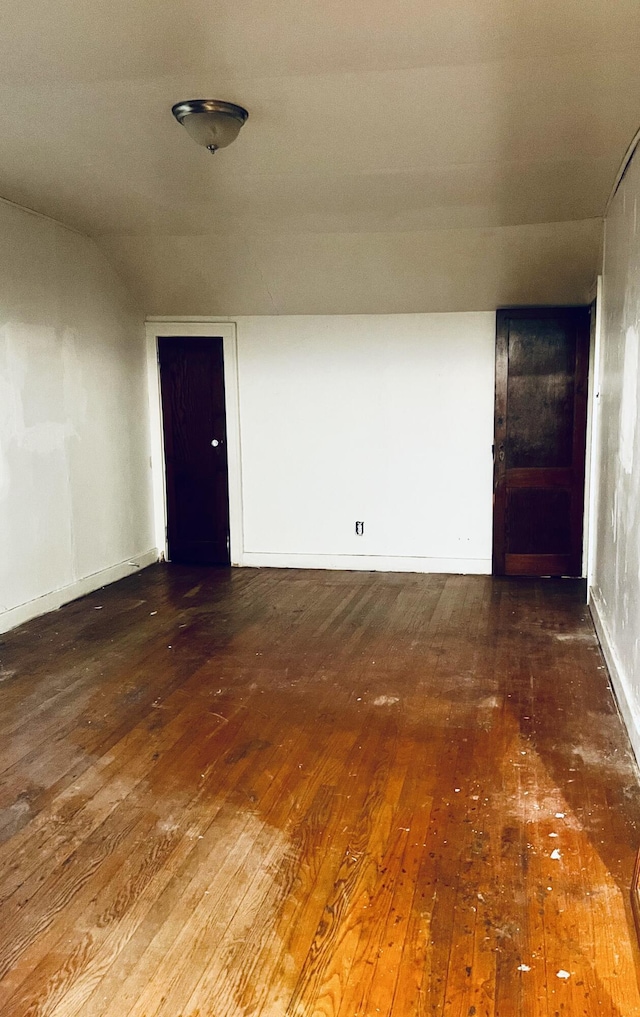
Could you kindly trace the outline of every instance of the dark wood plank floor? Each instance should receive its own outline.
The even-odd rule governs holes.
[[[474,577],[204,569],[157,566],[4,636],[0,677],[0,1013],[5,1017],[45,1017],[458,1017],[630,1017],[640,1014],[636,945],[628,897],[640,821],[640,785],[578,584]]]

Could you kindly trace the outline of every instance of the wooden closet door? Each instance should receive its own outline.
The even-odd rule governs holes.
[[[229,541],[229,503],[223,353],[222,337],[163,337],[158,339],[164,436],[167,506],[167,538],[169,559],[178,563],[224,565],[230,564]]]
[[[549,575],[581,576],[582,559],[589,324],[589,307],[500,309],[497,313],[494,471],[494,511],[493,570],[496,575],[544,576]]]

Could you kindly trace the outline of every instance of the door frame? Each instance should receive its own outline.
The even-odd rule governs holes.
[[[587,602],[590,603],[597,549],[597,528],[600,464],[600,446],[599,439],[601,402],[600,397],[600,386],[602,333],[603,277],[599,273],[591,293],[592,323],[590,349],[587,431],[587,449],[585,469],[585,500],[583,574],[587,580]],[[595,305],[595,316],[592,315]]]
[[[243,535],[242,485],[238,369],[236,326],[235,322],[199,318],[195,319],[183,318],[148,318],[145,323],[146,335],[147,363],[154,526],[157,547],[162,550],[164,558],[168,556],[167,535],[166,477],[158,347],[158,337],[182,337],[223,338],[223,356],[227,442],[229,500],[230,552],[231,565],[242,565],[244,541]]]

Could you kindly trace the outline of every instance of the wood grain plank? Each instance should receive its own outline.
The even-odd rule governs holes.
[[[0,697],[4,843],[0,843],[0,1009],[4,1017],[348,1017],[470,1017],[557,1017],[557,1013],[623,1017],[640,1011],[636,969],[639,960],[629,895],[640,830],[640,788],[578,583],[479,577],[170,568],[156,567],[6,635],[3,653],[14,673]],[[31,741],[25,708],[35,712]]]

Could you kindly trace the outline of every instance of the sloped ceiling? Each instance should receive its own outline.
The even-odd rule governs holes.
[[[448,0],[271,0],[180,0],[115,0],[99,5],[81,0],[5,0],[0,38],[1,121],[0,194],[89,233],[129,280],[148,314],[308,313],[488,309],[502,303],[575,302],[585,300],[598,264],[602,215],[618,164],[640,120],[640,4],[635,0]],[[213,157],[193,143],[169,113],[174,101],[198,96],[222,98],[245,105],[251,114],[236,143]]]

